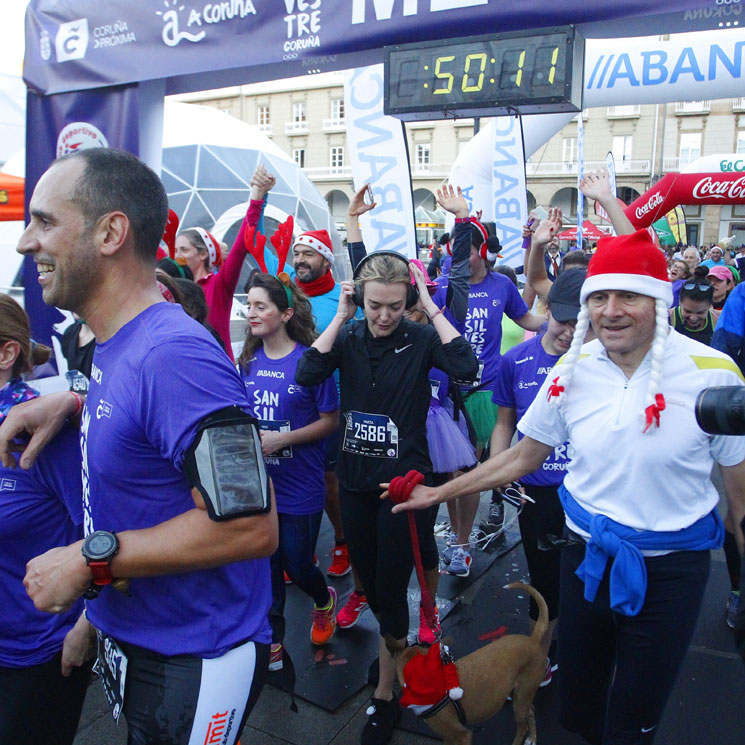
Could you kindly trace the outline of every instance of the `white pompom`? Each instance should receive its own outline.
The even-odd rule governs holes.
[[[449,697],[453,700],[458,700],[462,698],[464,693],[463,689],[459,687],[456,687],[449,690],[448,693]]]

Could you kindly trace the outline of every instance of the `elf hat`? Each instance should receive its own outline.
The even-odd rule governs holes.
[[[299,245],[309,247],[317,252],[328,261],[333,264],[334,260],[331,238],[326,230],[315,230],[302,233],[297,237],[293,245],[293,249]]]
[[[668,278],[666,261],[663,253],[657,248],[646,230],[640,230],[632,234],[602,238],[598,241],[597,250],[589,262],[586,278],[581,289],[580,301],[583,305],[593,292],[608,290],[625,290],[664,301],[668,308],[672,306],[673,300],[672,286]]]

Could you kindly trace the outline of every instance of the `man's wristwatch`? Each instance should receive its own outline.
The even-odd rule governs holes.
[[[104,586],[111,584],[114,579],[111,569],[111,561],[119,549],[119,542],[116,534],[106,531],[95,531],[86,537],[83,543],[82,553],[91,571],[93,578],[85,594],[86,599],[96,598]]]

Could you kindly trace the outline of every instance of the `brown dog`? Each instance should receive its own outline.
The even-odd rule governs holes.
[[[530,586],[520,583],[506,585],[506,589],[519,589],[529,593],[539,606],[539,618],[531,635],[509,635],[493,641],[456,662],[460,685],[464,693],[460,701],[468,723],[481,722],[493,716],[503,705],[508,696],[512,696],[517,729],[512,745],[537,745],[533,698],[545,674],[547,659],[541,648],[540,641],[548,627],[548,610],[542,595]],[[455,707],[450,703],[425,721],[433,731],[444,738],[445,745],[471,745],[472,733],[459,720]],[[404,685],[403,671],[406,664],[414,654],[426,654],[427,650],[419,645],[405,648],[399,657],[397,666],[399,682]]]

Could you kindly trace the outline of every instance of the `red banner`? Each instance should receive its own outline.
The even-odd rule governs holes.
[[[737,173],[703,173],[689,174],[669,173],[625,209],[626,215],[637,229],[646,228],[678,205],[715,204],[732,204],[745,202],[745,176]]]

